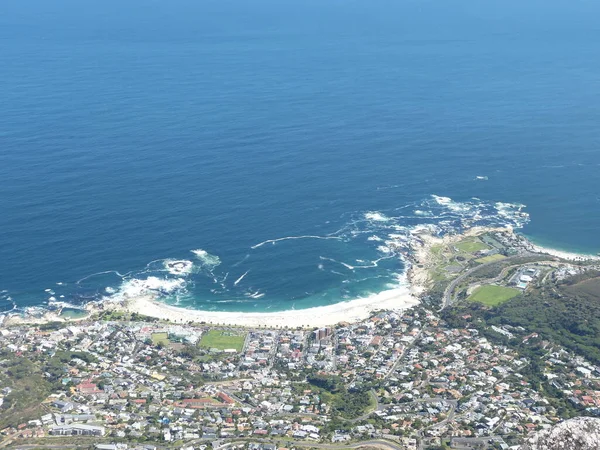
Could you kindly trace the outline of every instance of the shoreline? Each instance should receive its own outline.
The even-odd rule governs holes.
[[[430,269],[434,261],[432,254],[433,247],[440,245],[447,246],[466,238],[489,232],[501,232],[520,238],[525,249],[531,253],[544,254],[570,261],[599,261],[600,256],[573,253],[544,247],[535,244],[525,236],[508,227],[472,227],[462,233],[440,236],[433,235],[427,228],[414,231],[407,255],[403,252],[398,256],[405,262],[406,268],[397,287],[364,297],[328,305],[295,310],[296,309],[272,312],[243,312],[211,311],[174,306],[161,302],[158,296],[150,293],[116,300],[110,298],[88,303],[82,307],[89,313],[86,317],[76,318],[62,317],[58,311],[48,311],[40,316],[24,316],[20,314],[6,314],[0,322],[1,325],[16,324],[41,324],[49,322],[76,322],[85,320],[93,314],[112,310],[138,314],[178,323],[198,322],[216,325],[227,325],[247,327],[300,328],[329,326],[344,322],[357,322],[368,318],[373,311],[390,310],[402,311],[419,304],[421,295],[431,287]]]
[[[366,297],[328,305],[296,310],[288,310],[276,312],[231,312],[199,310],[177,307],[163,303],[151,296],[141,296],[128,299],[121,305],[114,305],[114,309],[158,318],[176,323],[198,322],[249,327],[294,328],[318,327],[335,325],[341,322],[356,322],[368,318],[372,312],[380,310],[404,310],[412,307],[420,303],[416,293],[408,287],[402,286],[388,290]]]
[[[410,247],[412,253],[407,272],[407,277],[411,286],[425,292],[430,288],[433,281],[430,275],[430,269],[435,263],[432,254],[432,248],[436,246],[448,246],[469,237],[477,236],[489,232],[500,232],[515,235],[513,228],[493,227],[473,227],[459,234],[446,235],[441,237],[432,235],[425,230],[419,233],[416,233]]]
[[[591,254],[590,255],[565,251],[546,247],[535,244],[530,240],[526,236],[525,238],[531,245],[532,250],[534,253],[545,254],[567,260],[580,262],[585,261],[600,261],[600,256]]]

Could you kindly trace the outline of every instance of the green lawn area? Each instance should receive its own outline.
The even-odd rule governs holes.
[[[496,306],[520,294],[520,291],[516,289],[492,285],[478,287],[469,297],[468,300],[482,303],[488,306]]]
[[[459,250],[466,253],[474,253],[478,251],[485,250],[489,249],[489,247],[478,239],[474,238],[468,238],[456,243],[455,247]]]
[[[152,333],[151,338],[152,341],[155,346],[161,342],[165,345],[168,345],[169,343],[168,337],[168,333],[164,332],[160,333]]]
[[[438,257],[442,254],[443,250],[443,246],[438,244],[434,245],[430,248],[430,253],[435,256]]]
[[[499,260],[505,259],[505,256],[500,254],[495,254],[493,255],[492,255],[477,259],[476,262],[483,264],[496,261],[501,261]]]
[[[227,349],[234,349],[238,352],[241,352],[246,338],[246,333],[240,333],[232,331],[211,330],[202,335],[199,345],[204,348],[224,350]]]

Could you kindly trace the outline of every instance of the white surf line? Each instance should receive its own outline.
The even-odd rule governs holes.
[[[250,256],[250,254],[246,254],[244,258],[231,266],[233,268],[238,266],[247,260]]]
[[[95,276],[105,274],[113,273],[122,278],[124,278],[128,276],[133,272],[131,271],[124,274],[122,274],[115,270],[107,270],[109,271],[105,271],[92,274],[78,280],[75,284],[79,284],[83,281]]]
[[[335,259],[322,256],[320,256],[320,258],[321,260],[330,261],[341,265],[345,267],[350,270],[354,270],[355,268],[355,266],[350,265],[340,261],[336,260]]]
[[[392,259],[398,257],[394,254],[391,255],[382,257],[374,261],[373,262],[374,266],[378,266],[378,263],[383,260]],[[370,266],[362,266],[365,267],[372,267]]]
[[[255,245],[250,248],[252,249],[256,249],[270,243],[274,244],[278,242],[287,240],[306,239],[318,239],[329,240],[333,239],[337,240],[341,240],[341,238],[336,236],[321,236],[308,235],[304,236],[298,236],[286,237],[275,239],[267,240]]]
[[[237,286],[239,282],[241,282],[245,276],[249,273],[250,270],[247,271],[234,282],[234,286]]]
[[[398,257],[394,254],[385,256],[373,261],[368,265],[358,265],[354,266],[331,258],[320,256],[320,259],[333,262],[341,265],[345,267],[350,270],[360,269],[373,268],[378,267],[378,263],[383,260],[392,259]]]

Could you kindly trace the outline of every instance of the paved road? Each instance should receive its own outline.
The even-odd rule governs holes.
[[[529,253],[517,254],[519,255],[510,256],[502,260],[485,263],[470,269],[466,272],[462,274],[451,282],[446,288],[444,292],[443,299],[443,305],[440,309],[440,311],[451,305],[454,297],[454,291],[457,286],[469,276],[483,268],[488,267],[492,265],[509,261],[519,258],[530,256],[534,256],[536,254]]]
[[[388,449],[395,450],[401,450],[406,448],[399,443],[395,443],[390,441],[382,440],[371,440],[367,441],[363,441],[358,443],[337,445],[331,444],[318,444],[307,442],[293,442],[293,444],[299,446],[320,448],[329,449],[345,449],[350,448],[371,447],[375,447]]]
[[[327,444],[318,443],[310,441],[285,441],[287,446],[291,444],[298,447],[305,447],[334,450],[341,450],[351,448],[356,449],[362,447],[375,447],[387,450],[401,450],[404,448],[401,444],[381,439],[374,439],[355,443]],[[49,449],[71,449],[79,446],[83,448],[90,448],[90,443],[85,444],[83,443],[79,445],[75,444],[70,445],[60,444],[55,445],[49,444],[32,444],[18,445],[13,448],[23,450],[32,450],[40,448]],[[237,444],[251,442],[271,443],[273,441],[261,439],[254,439],[251,438],[243,440],[233,440],[218,448],[221,449],[226,449],[231,446]],[[198,440],[188,444],[191,445],[198,443],[205,443],[207,442]],[[168,449],[168,446],[163,447]]]
[[[401,444],[386,440],[380,439],[374,439],[370,440],[355,443],[326,444],[309,441],[285,441],[286,446],[292,446],[335,450],[341,450],[350,448],[373,447],[389,450],[403,450],[404,448]],[[269,441],[271,440],[253,439],[247,439],[242,441],[241,440],[229,442],[218,448],[222,450],[226,449],[230,446],[236,444],[250,442],[270,443],[278,440]]]
[[[454,418],[455,413],[458,406],[458,401],[454,400],[442,400],[450,405],[450,409],[446,418],[440,422],[425,428],[425,430],[438,428],[443,426]]]
[[[381,405],[379,401],[379,399],[375,391],[371,389],[370,393],[371,397],[375,399],[375,408],[365,413],[357,418],[348,421],[351,423],[356,423],[366,419],[372,414],[377,411],[381,411],[381,410],[385,409],[385,405]]]
[[[419,332],[415,338],[403,351],[398,357],[386,374],[382,379],[385,380],[389,378],[393,374],[396,369],[398,365],[404,357],[416,344],[419,340],[426,328],[422,328]]]

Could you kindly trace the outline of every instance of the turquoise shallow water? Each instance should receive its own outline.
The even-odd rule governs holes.
[[[220,310],[278,310],[332,303],[378,291],[397,283],[404,264],[390,250],[390,241],[401,242],[411,228],[426,223],[442,233],[476,223],[516,223],[537,242],[570,251],[600,252],[600,180],[600,84],[597,51],[600,47],[599,6],[596,2],[364,1],[243,1],[105,2],[90,5],[68,0],[0,2],[0,288],[2,309],[62,302],[77,304],[106,295],[155,287],[168,294],[168,302]],[[193,264],[188,273],[168,273],[165,260],[185,260]]]

